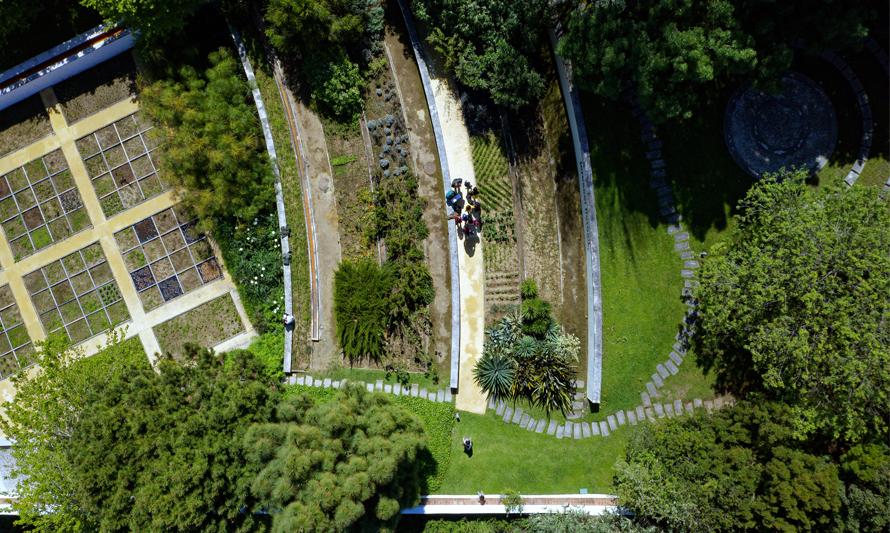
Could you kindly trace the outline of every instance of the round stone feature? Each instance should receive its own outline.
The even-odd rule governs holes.
[[[806,168],[812,173],[824,167],[834,150],[837,139],[837,122],[831,101],[823,90],[809,78],[799,73],[790,72],[782,75],[780,92],[773,94],[758,91],[749,84],[734,94],[727,106],[724,128],[725,140],[730,153],[738,165],[757,179],[766,173],[773,173],[783,168]]]

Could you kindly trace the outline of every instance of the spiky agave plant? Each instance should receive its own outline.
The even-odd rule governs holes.
[[[474,380],[482,389],[485,393],[496,400],[508,397],[512,387],[515,374],[515,368],[513,360],[508,356],[498,351],[486,351],[474,369]]]

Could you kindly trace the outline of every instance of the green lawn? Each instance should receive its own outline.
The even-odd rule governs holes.
[[[438,492],[442,494],[473,494],[480,490],[489,493],[499,493],[506,489],[513,489],[527,494],[576,493],[584,487],[591,493],[609,493],[613,465],[623,454],[626,442],[632,430],[628,427],[621,428],[607,438],[595,437],[577,440],[567,439],[557,440],[552,436],[527,431],[514,424],[506,424],[492,412],[484,416],[462,413],[460,422],[455,423],[452,433],[451,465]],[[475,442],[472,458],[463,453],[462,436],[469,436]]]

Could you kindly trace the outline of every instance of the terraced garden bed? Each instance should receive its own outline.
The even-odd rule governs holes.
[[[35,95],[0,112],[0,156],[4,155],[27,146],[42,138],[51,134],[53,130],[46,111],[39,95]]]
[[[128,98],[133,98],[137,95],[136,82],[136,65],[132,52],[125,52],[117,56],[54,86],[53,89],[68,123],[74,123],[115,103]]]
[[[184,343],[194,343],[201,346],[212,347],[245,331],[231,295],[226,294],[156,326],[154,330],[161,348],[165,353],[169,353],[177,357],[182,357]]]
[[[0,379],[5,379],[9,377],[21,368],[31,364],[34,350],[31,340],[23,323],[20,312],[9,285],[1,285],[0,290]]]

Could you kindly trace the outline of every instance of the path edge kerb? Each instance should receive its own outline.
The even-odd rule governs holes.
[[[436,106],[428,68],[426,64],[421,45],[414,23],[412,14],[406,7],[403,0],[397,0],[407,29],[420,75],[433,129],[443,180],[443,195],[451,188],[451,181],[441,126]],[[460,353],[460,319],[461,313],[457,238],[455,226],[448,222],[448,232],[451,284],[451,348],[450,389],[458,389],[458,378]]]
[[[570,66],[557,54],[557,38],[554,30],[549,28],[548,32],[553,50],[561,89],[563,96],[572,137],[578,173],[582,215],[585,238],[588,342],[586,393],[589,402],[599,405],[601,398],[602,362],[602,307],[598,231],[592,171],[587,133],[579,95],[571,81]]]
[[[287,228],[287,223],[280,174],[271,128],[268,121],[268,116],[244,45],[237,30],[230,25],[229,29],[237,50],[252,93],[262,127],[266,147],[275,178],[275,186],[277,214],[280,228]],[[284,295],[285,313],[293,315],[291,276],[291,268],[289,262],[283,259],[290,254],[289,239],[282,231],[279,235],[281,244],[282,264],[284,283]],[[287,374],[291,372],[292,360],[292,329],[284,327],[283,371]]]

